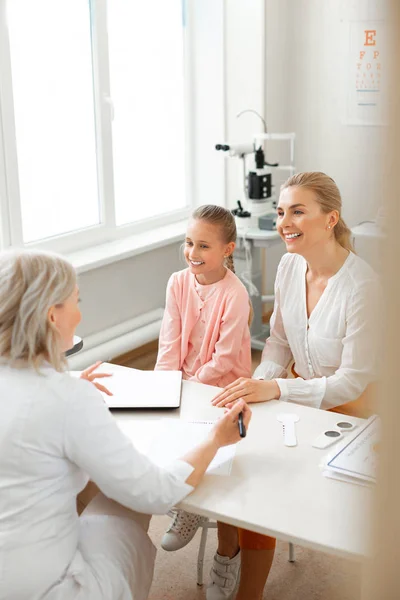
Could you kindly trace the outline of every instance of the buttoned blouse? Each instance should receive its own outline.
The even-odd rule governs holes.
[[[307,312],[306,289],[307,261],[299,254],[289,253],[283,256],[279,265],[275,285],[275,303],[271,322],[270,336],[266,341],[261,363],[254,373],[255,378],[276,379],[281,392],[281,400],[294,402],[317,408],[328,409],[357,399],[369,384],[377,379],[378,373],[381,291],[378,277],[367,263],[353,253],[349,255],[339,271],[329,279],[326,287],[308,319]],[[293,359],[295,364],[295,369],[300,378],[288,379],[287,368]]]
[[[188,343],[188,353],[182,366],[183,378],[188,380],[193,377],[200,368],[202,366],[199,354],[199,350],[206,331],[206,322],[208,319],[208,311],[206,305],[208,301],[216,291],[220,282],[208,285],[201,285],[195,278],[194,283],[195,289],[200,301],[200,315],[192,330]]]
[[[182,370],[184,378],[202,383],[223,387],[241,376],[251,377],[251,349],[250,334],[248,322],[250,309],[248,293],[244,285],[232,271],[227,270],[223,279],[211,285],[200,285],[188,268],[171,275],[167,286],[166,305],[160,335],[156,370]]]

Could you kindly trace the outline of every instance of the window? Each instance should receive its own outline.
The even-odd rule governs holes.
[[[12,0],[8,5],[8,15],[18,175],[23,237],[24,242],[30,242],[100,224],[97,179],[94,106],[89,9],[87,4],[81,0],[69,0],[63,3],[56,0]]]
[[[185,72],[185,45],[181,0],[154,0],[147,2],[127,0],[0,0],[0,109],[4,154],[0,168],[4,176],[0,184],[0,225],[5,240],[12,244],[42,243],[46,239],[56,249],[69,249],[112,239],[186,216],[191,202],[186,174],[189,168],[186,149],[188,115],[185,111],[185,96],[189,84]]]
[[[179,3],[162,0],[147,2],[134,2],[127,0],[111,0],[108,10],[108,26],[110,69],[110,85],[114,108],[113,132],[114,182],[116,217],[117,226],[137,220],[139,213],[143,219],[185,206],[184,164],[184,116],[183,39],[181,32],[181,8]],[[151,23],[151,35],[146,27],[146,23]],[[134,60],[142,55],[146,60]]]

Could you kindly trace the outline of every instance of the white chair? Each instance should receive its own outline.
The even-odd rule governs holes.
[[[217,527],[217,522],[208,519],[200,526],[202,529],[201,536],[198,555],[197,564],[197,585],[202,587],[203,583],[203,576],[204,558],[207,539],[208,529]],[[288,562],[295,562],[294,548],[293,544],[289,542],[289,553]]]

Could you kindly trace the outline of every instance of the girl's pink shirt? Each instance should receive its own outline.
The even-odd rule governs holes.
[[[218,282],[209,286],[202,286],[197,283],[195,277],[187,268],[172,275],[167,285],[166,306],[160,333],[158,358],[155,370],[182,370],[183,378],[219,387],[223,387],[241,377],[251,377],[251,345],[248,321],[250,308],[248,294],[246,288],[232,271],[227,270],[224,278]]]

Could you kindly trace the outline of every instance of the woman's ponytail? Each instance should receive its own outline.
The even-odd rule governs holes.
[[[354,248],[351,240],[352,236],[351,230],[348,227],[342,218],[340,216],[339,220],[335,226],[333,231],[336,239],[339,244],[344,248],[350,252],[354,252]]]

